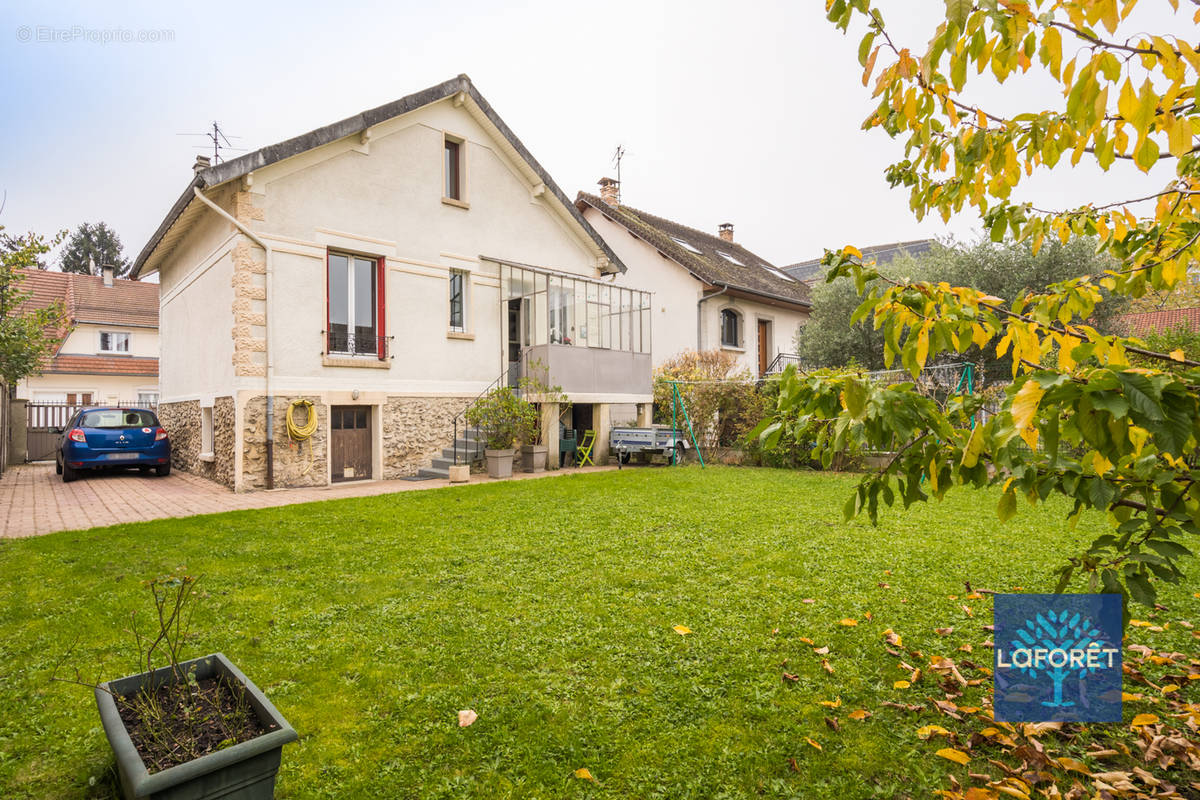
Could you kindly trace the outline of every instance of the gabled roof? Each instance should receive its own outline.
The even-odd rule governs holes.
[[[120,279],[114,279],[112,287],[106,287],[101,276],[37,270],[21,270],[22,280],[18,288],[31,294],[25,305],[36,308],[47,308],[56,300],[62,301],[68,324],[73,325],[83,323],[120,326],[157,328],[159,313],[159,285],[152,283]]]
[[[590,206],[644,241],[709,286],[728,288],[798,306],[811,307],[810,287],[785,275],[775,266],[740,245],[626,205],[611,206],[596,195],[580,192],[575,203],[581,210]]]
[[[1169,309],[1148,312],[1124,314],[1118,317],[1118,322],[1130,336],[1141,336],[1154,332],[1166,332],[1180,328],[1195,332],[1200,330],[1200,308],[1192,307],[1191,308]]]
[[[363,131],[377,124],[462,93],[496,130],[501,139],[512,149],[511,155],[524,163],[596,245],[598,250],[622,273],[627,270],[609,247],[474,86],[467,75],[461,74],[456,78],[279,143],[268,146],[203,170],[194,176],[135,260],[131,274],[136,278],[164,237],[195,199],[193,190],[214,187],[244,176],[256,170]]]
[[[936,243],[936,239],[920,239],[861,248],[863,262],[873,260],[877,264],[887,264],[900,255],[920,256],[928,252]],[[824,278],[825,270],[821,263],[821,259],[817,258],[782,267],[784,271],[793,277],[810,285]]]
[[[159,359],[155,357],[138,357],[68,354],[61,354],[54,357],[42,372],[48,374],[71,374],[156,377],[159,373]]]

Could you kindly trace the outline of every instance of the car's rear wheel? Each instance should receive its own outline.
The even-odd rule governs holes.
[[[64,463],[61,466],[61,472],[62,480],[64,483],[76,481],[78,475],[78,471]]]
[[[171,466],[169,462],[158,466],[155,469],[157,476],[163,477],[169,475],[171,470]]]
[[[60,457],[56,457],[55,464],[56,475],[63,475],[63,466]]]

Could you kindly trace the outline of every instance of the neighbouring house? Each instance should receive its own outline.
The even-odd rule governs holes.
[[[66,322],[59,345],[40,373],[23,379],[15,386],[15,396],[36,403],[64,404],[70,406],[93,404],[138,404],[152,406],[159,400],[159,286],[153,283],[114,278],[112,268],[105,268],[100,276],[22,269],[21,290],[31,293],[27,304],[44,309],[59,300],[65,312]]]
[[[715,236],[620,203],[617,180],[602,178],[600,196],[579,192],[575,205],[629,269],[614,279],[618,286],[627,282],[652,292],[653,359],[656,366],[684,351],[722,349],[737,354],[739,364],[758,377],[778,370],[782,361],[794,361],[793,344],[796,332],[808,319],[811,307],[810,288],[734,241],[732,224],[722,224]]]
[[[1163,333],[1179,329],[1185,329],[1193,332],[1200,331],[1200,307],[1175,308],[1144,312],[1123,314],[1117,318],[1117,323],[1128,336],[1144,336],[1151,333]]]
[[[863,263],[873,261],[880,265],[889,263],[899,256],[905,255],[917,257],[929,252],[937,242],[933,239],[921,239],[873,246],[861,249]],[[817,258],[783,267],[783,271],[810,286],[825,279],[825,269],[821,263],[821,259]]]
[[[626,267],[463,74],[447,82],[215,166],[198,158],[193,177],[135,261],[134,275],[160,275],[163,363],[161,417],[173,436],[175,465],[241,490],[443,473],[461,414],[475,397],[540,362],[573,403],[567,412],[550,402],[540,405],[550,467],[557,465],[559,426],[596,431],[596,458],[604,459],[613,404],[634,404],[646,419],[651,401],[649,293],[611,283]],[[309,413],[293,404],[312,402],[318,426],[309,439],[299,435]],[[285,421],[293,410],[295,438]]]

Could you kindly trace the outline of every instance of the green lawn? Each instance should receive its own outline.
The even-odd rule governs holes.
[[[0,543],[0,797],[103,797],[113,793],[113,764],[89,690],[47,681],[55,663],[78,636],[73,659],[87,678],[107,679],[134,672],[129,612],[148,608],[142,580],[183,566],[204,578],[190,655],[222,650],[263,688],[302,736],[284,752],[277,797],[454,797],[803,798],[922,797],[967,770],[931,755],[942,744],[918,740],[914,728],[937,718],[880,706],[881,701],[920,702],[928,690],[892,688],[902,674],[880,640],[886,627],[901,633],[907,646],[959,657],[958,646],[974,643],[974,660],[990,666],[988,598],[965,600],[964,580],[988,589],[1048,591],[1062,551],[1088,541],[1103,521],[1087,517],[1073,533],[1062,523],[1064,505],[1023,509],[1007,526],[995,521],[995,495],[962,491],[943,503],[885,513],[878,528],[840,519],[853,477],[754,469],[656,468],[419,492],[112,527]],[[1194,618],[1200,605],[1190,586],[1164,588],[1158,622]],[[1151,643],[1195,654],[1191,634],[1174,624]],[[830,648],[828,674],[801,636]],[[480,715],[473,727],[458,728],[455,714],[470,707]],[[856,707],[875,712],[861,723],[846,717]],[[838,733],[825,726],[830,714],[841,719]],[[572,777],[585,766],[597,783]],[[834,712],[818,703],[838,698]]]

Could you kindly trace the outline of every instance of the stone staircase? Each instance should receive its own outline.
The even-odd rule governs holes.
[[[480,433],[475,430],[469,430],[456,440],[460,463],[469,463],[483,459],[484,455],[484,442]],[[454,464],[455,450],[453,446],[442,450],[441,457],[432,458],[432,466],[418,470],[418,477],[439,478],[447,479],[449,475],[449,467]]]

